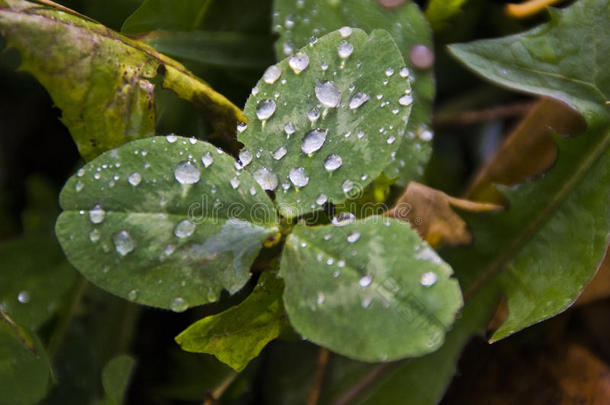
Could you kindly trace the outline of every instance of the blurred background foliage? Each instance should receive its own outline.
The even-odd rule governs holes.
[[[112,296],[85,282],[64,260],[52,230],[58,212],[57,195],[66,178],[82,163],[68,131],[57,118],[61,115],[42,86],[30,75],[18,72],[19,56],[15,50],[5,50],[5,40],[0,41],[0,132],[0,272],[19,271],[30,287],[32,297],[19,297],[20,287],[0,286],[2,309],[44,300],[47,310],[18,320],[29,328],[37,329],[54,367],[51,390],[43,404],[116,403],[117,382],[102,380],[102,368],[120,353],[131,353],[136,360],[126,403],[169,404],[210,403],[211,395],[223,394],[222,404],[273,404],[304,403],[315,375],[318,350],[312,345],[289,339],[272,343],[239,376],[210,356],[182,352],[172,339],[192,322],[216,310],[209,305],[179,314],[139,307]],[[241,108],[250,91],[267,66],[273,63],[272,0],[145,0],[61,0],[64,5],[119,31],[134,35],[179,61]],[[517,33],[546,20],[544,14],[520,21],[506,17],[502,2],[471,0],[462,6],[462,11],[435,30],[437,96],[434,109],[434,149],[424,183],[453,195],[462,195],[475,170],[488,159],[531,104],[529,98],[488,84],[461,67],[446,51],[445,44]],[[482,339],[470,343],[459,365],[460,373],[445,397],[444,403],[547,403],[588,392],[568,371],[576,367],[586,371],[584,378],[609,378],[610,336],[607,319],[610,303],[607,298],[582,305],[544,324],[528,329],[514,338],[491,346]],[[205,138],[210,128],[193,106],[164,90],[157,90],[158,132]],[[361,364],[332,356],[327,372],[328,390],[343,390],[362,376]],[[465,121],[465,112],[500,108],[499,113]],[[52,293],[36,296],[37,287],[53,279]],[[119,359],[107,367],[130,369],[129,361]],[[193,4],[199,7],[201,13],[192,13]]]

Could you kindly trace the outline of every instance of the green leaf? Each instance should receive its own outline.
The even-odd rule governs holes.
[[[468,0],[430,0],[426,6],[425,15],[434,30],[440,30],[444,28],[449,20],[461,12],[463,6]]]
[[[610,116],[606,103],[610,77],[605,65],[609,49],[610,30],[607,21],[610,10],[607,0],[582,0],[562,11],[553,11],[551,22],[520,35],[499,39],[452,46],[451,51],[471,68],[493,81],[516,89],[559,99],[578,109],[586,117],[589,127],[586,132],[571,139],[557,139],[559,157],[553,168],[541,180],[526,182],[516,189],[503,189],[510,204],[508,210],[483,219],[474,217],[470,220],[477,242],[472,248],[456,251],[452,262],[468,297],[498,275],[509,309],[508,319],[492,336],[492,342],[563,311],[574,302],[585,285],[590,281],[602,259],[610,238],[610,208],[608,193],[610,186]]]
[[[263,188],[276,191],[276,203],[284,216],[293,217],[316,210],[327,201],[338,203],[345,201],[351,191],[364,186],[376,178],[391,159],[405,135],[405,126],[409,116],[411,102],[409,81],[399,74],[405,63],[390,35],[382,30],[373,31],[369,36],[359,29],[337,31],[320,38],[316,43],[302,49],[294,57],[288,58],[269,68],[247,101],[244,114],[250,118],[247,128],[237,137],[245,146],[240,155],[242,164],[262,182]],[[392,69],[390,75],[385,74],[387,69]],[[346,52],[342,58],[338,52]]]
[[[275,0],[273,30],[280,35],[280,39],[276,44],[276,52],[279,58],[292,53],[294,49],[305,46],[310,40],[345,26],[356,27],[369,32],[375,29],[385,29],[391,34],[403,56],[409,70],[414,102],[407,129],[410,135],[404,139],[397,152],[395,159],[384,171],[391,178],[398,178],[398,182],[403,185],[409,181],[419,179],[430,156],[431,151],[429,126],[435,89],[434,77],[432,69],[418,69],[409,57],[411,51],[415,45],[424,45],[431,51],[433,47],[431,30],[426,19],[414,1],[395,8],[385,9],[377,1],[367,0],[351,0],[347,2],[336,2],[325,0],[307,0],[296,3],[290,0]]]
[[[24,405],[35,404],[45,396],[50,374],[50,365],[40,341],[36,336],[16,325],[4,312],[0,311],[0,393],[0,405]]]
[[[66,10],[20,0],[0,0],[0,30],[6,37],[8,46],[16,48],[21,54],[22,62],[20,69],[32,73],[48,90],[54,102],[62,111],[62,121],[69,128],[82,156],[89,161],[100,153],[134,139],[151,136],[155,131],[155,109],[154,90],[156,81],[161,82],[161,86],[172,90],[180,97],[193,103],[200,108],[217,132],[233,134],[235,122],[245,120],[239,109],[224,97],[187,71],[182,65],[158,53],[151,47],[116,33],[97,23]]]
[[[281,263],[280,275],[285,282],[284,304],[292,325],[307,339],[351,358],[367,361],[385,361],[428,353],[439,348],[462,303],[461,293],[457,281],[451,278],[453,272],[405,222],[376,216],[372,216],[343,226],[322,226],[311,228],[299,224],[287,239]]]
[[[57,243],[50,234],[39,237],[25,237],[0,243],[1,268],[0,273],[0,308],[10,315],[17,323],[34,331],[53,315],[60,305],[63,296],[74,282],[76,273],[66,261]]]
[[[207,317],[193,324],[176,337],[176,341],[186,351],[212,354],[237,371],[243,370],[250,361],[257,356],[267,343],[278,337],[286,322],[286,318],[281,300],[283,284],[274,272],[269,271],[263,273],[251,295],[241,304],[219,314]]]
[[[105,404],[110,405],[121,405],[130,379],[130,376],[135,366],[135,359],[128,355],[119,355],[109,361],[104,368],[102,374],[102,381],[105,393],[106,393]]]
[[[123,33],[133,34],[156,30],[163,30],[182,31],[195,29],[199,27],[203,19],[213,0],[183,0],[179,1],[155,0],[145,0],[138,8],[135,12],[126,19],[121,29]]]
[[[249,280],[249,268],[266,238],[277,232],[275,211],[270,200],[249,174],[236,169],[232,158],[208,143],[171,135],[135,141],[102,155],[85,166],[67,182],[59,198],[63,211],[56,224],[57,236],[70,262],[93,283],[115,294],[138,303],[181,311],[193,306],[215,301],[224,288],[232,295]]]

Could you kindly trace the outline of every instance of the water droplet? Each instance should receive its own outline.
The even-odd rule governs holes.
[[[385,75],[389,77],[391,77],[394,73],[394,69],[390,67],[388,67],[385,71]]]
[[[288,122],[284,127],[285,134],[289,136],[293,134],[296,130],[292,122]]]
[[[251,93],[254,97],[255,96],[259,93],[259,91],[258,87],[254,87],[251,91]]]
[[[173,143],[177,141],[177,136],[174,134],[170,134],[166,136],[166,138],[167,142],[172,143]]]
[[[89,217],[91,222],[95,224],[98,224],[104,221],[105,216],[105,212],[99,204],[96,204],[89,212]]]
[[[135,243],[131,236],[127,231],[123,230],[113,236],[113,242],[115,246],[115,250],[122,256],[125,256],[134,250],[135,246]]]
[[[181,238],[185,238],[191,236],[194,232],[196,228],[196,225],[192,222],[188,220],[181,220],[176,226],[174,230],[174,233],[176,237]]]
[[[325,295],[323,293],[319,292],[317,295],[317,304],[320,305],[324,303],[325,299]]]
[[[309,57],[304,52],[299,52],[289,58],[289,65],[294,72],[294,73],[298,74],[307,68],[309,64]]]
[[[209,167],[214,161],[212,154],[210,152],[206,152],[201,159],[202,163],[203,163],[204,167]]]
[[[338,45],[337,50],[339,56],[344,59],[349,57],[353,52],[354,48],[352,44],[344,40]]]
[[[363,276],[359,281],[359,285],[362,287],[366,287],[370,285],[372,281],[372,277],[369,275],[365,275],[367,276]]]
[[[341,167],[342,163],[342,159],[339,155],[333,154],[332,154],[328,156],[324,162],[324,166],[327,171],[332,171],[336,170]]]
[[[352,33],[352,28],[348,27],[349,26],[345,26],[339,29],[340,35],[344,38],[345,38],[349,37]]]
[[[252,196],[256,195],[257,191],[255,187],[251,187],[249,190],[250,195],[252,195]]]
[[[247,124],[243,122],[239,122],[241,123],[238,123],[236,128],[239,133],[240,133],[244,132],[247,128]]]
[[[395,142],[396,138],[393,136],[391,136],[386,140],[387,144],[392,144]]]
[[[417,134],[420,139],[424,141],[431,141],[433,138],[433,134],[430,130],[424,129],[417,131]]]
[[[420,281],[421,285],[426,286],[426,287],[434,285],[437,281],[438,278],[435,272],[427,272],[423,274],[422,275]]]
[[[18,293],[18,297],[17,298],[20,303],[29,303],[30,299],[30,294],[26,291],[22,291]]]
[[[128,294],[128,299],[132,301],[135,301],[137,299],[138,295],[138,291],[136,290],[131,290]]]
[[[178,164],[175,169],[174,174],[175,178],[179,183],[184,184],[195,184],[200,180],[201,174],[197,165],[189,161],[183,161]]]
[[[354,188],[354,184],[351,180],[347,179],[342,183],[342,186],[343,192],[347,194],[348,193]]]
[[[81,177],[85,175],[85,171],[84,168],[82,168],[77,171],[77,176],[80,177]]]
[[[273,65],[268,68],[267,69],[263,75],[263,79],[265,83],[269,84],[273,84],[274,83],[278,80],[282,73],[281,69],[277,66]]]
[[[315,129],[306,134],[302,143],[301,148],[302,152],[306,154],[310,154],[319,150],[323,146],[327,136],[328,130]]]
[[[373,299],[373,297],[371,296],[366,296],[362,298],[361,304],[364,309],[367,309],[370,305]]]
[[[278,179],[277,175],[270,170],[264,167],[263,167],[256,170],[253,175],[254,178],[263,190],[268,190],[272,191],[276,189],[278,185]]]
[[[256,114],[259,120],[265,120],[271,117],[274,113],[276,109],[276,105],[275,101],[268,99],[261,101],[256,110]]]
[[[414,66],[420,69],[428,69],[433,65],[434,61],[434,54],[431,49],[424,45],[418,44],[413,47],[410,51],[409,57],[411,61]]]
[[[94,243],[98,241],[99,241],[101,235],[98,229],[92,229],[94,230],[90,231],[89,236],[90,241]]]
[[[135,172],[128,177],[128,183],[135,187],[139,185],[142,179],[141,175],[139,173]]]
[[[321,206],[325,204],[326,203],[328,199],[326,195],[322,193],[316,199],[316,203]]]
[[[353,110],[359,107],[365,103],[370,99],[370,97],[367,93],[358,92],[352,96],[349,102],[349,108]]]
[[[245,167],[252,162],[253,156],[251,152],[245,149],[242,149],[239,153],[239,159],[242,166],[243,167]]]
[[[101,178],[101,174],[98,172],[96,172],[93,177],[95,178],[93,179],[99,180]]]
[[[400,97],[398,101],[400,105],[407,106],[411,105],[413,101],[413,100],[412,96],[408,95],[402,95],[404,96]]]
[[[341,98],[341,94],[340,90],[334,82],[330,81],[324,82],[318,82],[315,87],[315,93],[318,100],[325,106],[331,108],[335,108],[339,105]]]
[[[289,178],[292,183],[297,187],[303,187],[307,185],[309,181],[309,178],[306,173],[304,168],[302,167],[298,167],[300,168],[292,168],[289,173]]]
[[[406,78],[409,77],[410,73],[407,67],[402,67],[399,73],[399,74],[402,78]]]
[[[359,240],[360,236],[360,233],[358,232],[353,232],[349,234],[347,238],[347,242],[352,243],[353,243]]]
[[[348,224],[354,222],[356,218],[355,215],[349,212],[343,212],[332,218],[331,223],[336,226],[343,226]]]
[[[313,122],[312,123],[316,121],[320,116],[320,112],[317,107],[313,107],[308,113],[308,119]]]
[[[180,297],[174,298],[170,304],[170,309],[175,312],[184,312],[187,308],[188,310],[188,304],[183,298]]]
[[[284,42],[282,47],[284,55],[291,55],[294,51],[295,46],[293,42],[289,40],[288,40]]]
[[[329,67],[327,63],[326,62],[322,62],[320,66],[321,70],[326,71],[328,68]]]
[[[78,180],[75,184],[75,190],[76,192],[80,192],[83,189],[84,185],[82,181]]]
[[[237,189],[240,183],[240,181],[237,177],[233,177],[230,181],[230,183],[233,189]]]
[[[274,152],[273,151],[272,157],[276,160],[280,160],[287,154],[287,150],[285,146],[282,146],[279,148]]]
[[[345,262],[344,260],[340,260],[337,262],[337,266],[340,268],[344,268],[345,266]]]

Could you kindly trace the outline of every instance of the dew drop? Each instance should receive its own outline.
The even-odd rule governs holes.
[[[189,161],[183,161],[178,164],[175,169],[174,174],[175,178],[179,183],[184,184],[194,184],[200,181],[201,174],[197,165]]]
[[[188,220],[181,220],[176,226],[174,230],[174,233],[176,237],[181,238],[185,238],[190,236],[194,233],[196,226],[194,223]]]
[[[294,72],[294,73],[298,74],[307,68],[309,64],[309,58],[304,52],[299,52],[289,58],[289,65]]]
[[[125,256],[134,250],[135,246],[135,243],[131,236],[127,231],[123,230],[113,236],[113,242],[116,250],[121,256]]]
[[[298,167],[300,168],[292,168],[289,173],[289,178],[292,183],[297,187],[303,187],[307,185],[309,181],[309,178],[306,173],[304,168],[302,167]]]
[[[392,144],[395,142],[396,138],[393,136],[391,136],[386,140],[387,144]]]
[[[366,287],[370,285],[372,281],[372,277],[369,275],[365,275],[367,276],[363,276],[359,281],[359,285],[362,287]]]
[[[30,294],[26,291],[21,291],[20,293],[19,291],[17,298],[20,303],[29,303],[30,299]]]
[[[75,184],[75,190],[76,192],[80,192],[84,187],[84,185],[82,181],[78,180]]]
[[[141,175],[139,173],[135,172],[128,177],[128,183],[135,187],[139,185],[142,179]]]
[[[268,190],[272,191],[276,189],[278,185],[278,179],[277,175],[270,170],[264,167],[263,167],[256,170],[253,175],[254,178],[263,190]]]
[[[271,117],[274,113],[276,109],[276,105],[275,101],[268,99],[261,101],[256,110],[256,114],[259,120],[265,120]]]
[[[288,122],[284,127],[284,132],[289,136],[293,134],[296,130],[293,123],[292,122]]]
[[[92,229],[94,230],[90,231],[89,236],[90,241],[94,243],[98,241],[99,241],[101,235],[98,229]]]
[[[422,140],[425,141],[431,141],[433,138],[433,134],[430,130],[424,129],[422,130],[417,132],[418,137]]]
[[[332,154],[328,156],[324,162],[324,166],[326,170],[330,172],[336,170],[341,167],[342,163],[342,159],[339,155],[333,154]]]
[[[367,309],[370,305],[373,299],[373,297],[371,296],[366,296],[362,298],[361,304],[364,309]]]
[[[275,65],[273,65],[268,68],[267,69],[263,75],[263,81],[268,84],[272,84],[276,82],[279,78],[280,77],[282,72],[280,68]]]
[[[407,67],[403,67],[399,72],[400,77],[405,78],[409,77],[410,73]]]
[[[137,299],[138,295],[138,291],[136,290],[131,290],[128,294],[128,299],[132,301],[135,301]]]
[[[367,93],[358,92],[352,96],[349,102],[349,108],[353,110],[361,106],[365,103],[370,99],[370,97]]]
[[[339,105],[341,98],[341,94],[340,90],[334,82],[330,81],[324,82],[318,82],[315,87],[315,94],[318,100],[325,106],[331,108],[335,108]]]
[[[240,133],[244,132],[247,128],[247,124],[243,122],[239,122],[241,123],[238,123],[236,128],[239,133]]]
[[[242,166],[243,167],[245,167],[252,162],[253,156],[251,152],[246,149],[242,149],[239,153],[239,159]]]
[[[349,26],[345,26],[339,29],[340,35],[344,38],[345,38],[349,37],[352,33],[352,28],[348,27]]]
[[[233,177],[230,181],[230,183],[233,189],[237,189],[239,187],[240,181],[237,177]]]
[[[388,67],[385,71],[385,75],[389,77],[391,77],[394,73],[394,69],[390,67]]]
[[[424,286],[428,287],[434,285],[437,281],[438,278],[435,272],[427,272],[423,274],[422,275],[420,281],[421,285]]]
[[[310,154],[319,150],[323,146],[327,136],[328,130],[314,129],[305,135],[304,139],[302,143],[301,148],[302,152],[306,154]]]
[[[347,242],[352,243],[353,243],[359,240],[360,236],[360,233],[358,232],[353,232],[349,234],[347,238]]]
[[[308,113],[308,119],[313,122],[312,123],[316,121],[320,116],[320,112],[317,107],[313,107]]]
[[[214,159],[211,153],[210,152],[206,152],[201,159],[202,163],[203,163],[204,167],[209,167],[214,161]]]
[[[343,212],[332,218],[331,223],[336,226],[343,226],[353,222],[356,218],[355,215],[349,212]]]
[[[272,157],[276,160],[280,160],[287,154],[287,150],[285,146],[282,146],[279,148],[274,152],[273,151]]]
[[[82,168],[77,171],[77,176],[80,177],[81,177],[85,175],[85,170],[86,169]]]
[[[344,40],[338,45],[337,50],[339,56],[344,59],[349,57],[353,52],[354,48],[352,44]]]
[[[170,134],[166,136],[166,139],[168,143],[175,143],[177,140],[177,136],[174,134]]]
[[[354,184],[351,180],[347,179],[342,183],[342,188],[343,192],[347,194],[348,193],[354,188]]]
[[[327,201],[328,199],[326,195],[322,193],[316,199],[316,204],[320,205],[320,206],[324,205]]]
[[[398,101],[400,105],[407,106],[411,105],[413,101],[413,100],[412,96],[406,94],[401,97],[400,97]]]
[[[324,303],[325,299],[325,295],[323,293],[319,292],[317,295],[317,304],[320,305]]]
[[[188,310],[188,304],[183,298],[179,297],[178,297],[174,299],[173,299],[170,304],[170,309],[175,312],[184,312],[187,308]]]
[[[103,222],[105,217],[105,212],[99,204],[96,204],[89,212],[89,217],[90,221],[94,224],[99,224]]]

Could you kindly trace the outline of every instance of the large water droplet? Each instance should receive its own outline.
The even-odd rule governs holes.
[[[115,250],[122,256],[125,256],[131,252],[135,249],[135,243],[131,236],[127,231],[123,230],[113,236],[113,242],[115,246]]]
[[[315,129],[306,134],[302,143],[301,148],[302,152],[306,154],[310,154],[319,150],[323,146],[327,136],[328,130]]]
[[[353,52],[354,48],[352,44],[344,40],[338,45],[337,50],[339,56],[344,59],[349,57]]]
[[[252,162],[253,156],[251,152],[245,149],[242,149],[239,153],[239,159],[241,163],[242,167],[245,167]]]
[[[369,100],[370,96],[366,93],[358,92],[352,96],[349,102],[349,108],[351,109],[355,109],[359,107]]]
[[[302,167],[298,167],[300,168],[292,168],[289,173],[289,178],[292,183],[297,187],[303,187],[307,185],[309,181],[309,178],[306,173],[304,168]]]
[[[194,232],[196,228],[196,225],[192,222],[188,220],[181,220],[176,226],[174,230],[174,233],[176,237],[181,238],[185,238],[191,236]]]
[[[256,114],[259,120],[265,120],[271,117],[274,113],[276,109],[276,105],[275,101],[268,99],[261,101],[256,110]]]
[[[18,293],[18,297],[17,298],[20,303],[28,303],[30,300],[30,296],[28,292],[26,291],[22,291]]]
[[[166,136],[166,138],[167,142],[171,143],[175,143],[177,140],[177,136],[174,134],[170,134]]]
[[[289,65],[294,72],[298,74],[307,68],[309,64],[309,57],[304,52],[299,52],[289,58]]]
[[[328,156],[324,162],[324,166],[327,171],[332,171],[336,170],[341,167],[342,163],[342,159],[339,155],[333,154],[332,154]]]
[[[211,153],[210,152],[206,152],[201,159],[202,162],[205,167],[209,167],[214,161],[214,159]]]
[[[315,88],[315,93],[318,100],[325,106],[331,108],[335,108],[339,105],[341,98],[341,94],[340,90],[334,82],[330,81],[324,82],[318,82]]]
[[[128,178],[128,183],[135,187],[139,185],[142,179],[141,175],[139,173],[135,172],[136,173],[132,173]]]
[[[278,66],[274,65],[273,65],[268,68],[267,69],[263,75],[263,79],[265,83],[269,84],[273,84],[274,83],[278,80],[281,75],[282,71],[281,70]]]
[[[427,272],[423,274],[422,275],[420,281],[421,285],[426,286],[426,287],[434,285],[437,281],[438,278],[435,272]]]
[[[406,78],[409,77],[410,73],[407,67],[402,67],[399,73],[399,74],[402,78]]]
[[[326,195],[322,193],[316,199],[316,204],[320,205],[320,206],[324,205],[327,201],[328,199]]]
[[[89,217],[91,222],[95,224],[98,224],[104,221],[105,216],[105,212],[99,204],[96,204],[89,212]]]
[[[179,297],[176,298],[171,301],[170,305],[170,309],[175,312],[182,312],[188,309],[188,304],[183,298]]]
[[[348,27],[349,26],[345,26],[339,29],[340,35],[344,38],[345,38],[349,37],[352,33],[352,28]]]
[[[407,106],[411,105],[413,101],[413,97],[409,95],[402,95],[404,96],[400,97],[398,101],[400,105]]]
[[[282,146],[279,148],[274,152],[273,151],[272,157],[276,160],[280,160],[287,154],[287,150],[285,146]]]
[[[389,77],[391,77],[394,73],[394,69],[390,67],[388,67],[385,71],[385,75]]]
[[[253,175],[254,178],[263,190],[268,190],[272,191],[276,189],[278,185],[278,179],[277,175],[267,168],[263,167],[256,170]]]
[[[353,243],[359,240],[360,236],[360,233],[358,232],[353,232],[349,234],[347,238],[347,242],[352,243]]]
[[[174,172],[175,178],[179,183],[184,184],[195,184],[200,180],[201,174],[197,165],[189,161],[184,161],[179,163],[176,167]]]
[[[372,277],[369,275],[365,275],[367,276],[363,276],[359,281],[359,285],[362,287],[366,287],[370,285],[372,281]]]

